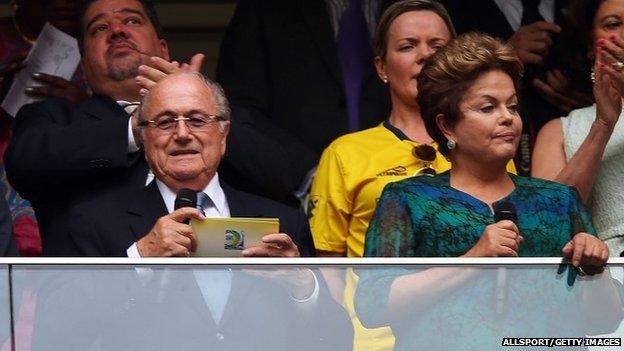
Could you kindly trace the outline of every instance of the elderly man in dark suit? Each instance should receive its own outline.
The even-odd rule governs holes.
[[[145,97],[140,113],[140,135],[146,158],[155,178],[148,186],[138,189],[128,189],[123,187],[116,191],[107,191],[100,195],[90,194],[84,203],[77,205],[72,211],[70,229],[71,241],[65,245],[67,255],[109,256],[187,256],[196,246],[197,238],[189,225],[184,222],[191,218],[201,219],[205,217],[198,208],[188,207],[174,210],[174,199],[181,188],[193,189],[207,199],[200,205],[206,216],[215,217],[243,216],[248,217],[278,217],[283,232],[265,236],[263,245],[242,251],[245,256],[311,256],[315,253],[306,219],[303,213],[272,201],[232,189],[220,181],[217,169],[226,149],[226,143],[230,122],[230,110],[226,99],[220,87],[198,73],[190,71],[179,71],[160,81]]]

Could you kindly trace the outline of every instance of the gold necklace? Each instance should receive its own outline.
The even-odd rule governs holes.
[[[29,38],[26,34],[24,34],[20,27],[18,23],[15,15],[13,16],[12,16],[14,27],[15,28],[17,33],[22,40],[27,43],[31,45],[31,46],[35,44],[36,38],[34,39]]]

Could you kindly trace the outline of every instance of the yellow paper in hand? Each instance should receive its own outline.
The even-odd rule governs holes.
[[[261,238],[265,235],[279,232],[279,219],[275,218],[244,218],[207,218],[202,221],[194,219],[191,220],[191,225],[197,236],[198,243],[196,251],[190,255],[194,257],[238,257],[242,256],[242,250],[246,248],[256,246],[261,244]]]

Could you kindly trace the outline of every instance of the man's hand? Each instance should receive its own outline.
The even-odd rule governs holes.
[[[543,98],[551,104],[566,114],[575,109],[582,107],[591,105],[593,103],[593,99],[592,95],[582,93],[573,89],[570,85],[567,79],[561,71],[555,70],[546,72],[545,80],[534,78],[532,84]]]
[[[519,234],[519,230],[513,222],[508,220],[504,220],[487,226],[477,243],[463,256],[468,257],[489,257],[512,256],[518,256],[518,252],[519,246],[523,239]]]
[[[139,74],[136,78],[136,82],[141,88],[143,96],[146,91],[150,89],[159,81],[168,75],[181,70],[188,70],[198,72],[200,71],[205,55],[201,54],[195,54],[191,59],[189,63],[184,63],[181,65],[176,61],[168,61],[159,57],[151,57],[149,63],[146,65],[141,65],[139,68]]]
[[[289,235],[282,233],[277,233],[275,234],[269,234],[262,237],[262,243],[257,246],[247,248],[242,251],[243,256],[248,257],[301,257],[297,245],[292,240]]]
[[[520,27],[518,31],[509,39],[508,43],[511,44],[519,57],[524,64],[530,63],[533,64],[543,64],[544,58],[548,53],[552,44],[552,35],[561,32],[561,27],[555,24],[542,21],[538,21],[528,25]]]
[[[182,223],[188,219],[193,218],[201,220],[205,219],[198,209],[190,207],[183,207],[159,219],[149,233],[140,239],[137,243],[137,248],[141,257],[160,257],[181,256],[185,257],[190,256],[190,252],[195,252],[197,245],[197,236],[189,224]]]
[[[89,96],[86,92],[67,80],[59,77],[39,72],[33,74],[32,78],[37,81],[43,84],[43,86],[27,87],[25,91],[27,95],[37,98],[46,98],[55,97],[68,99],[75,104],[79,103],[89,98]]]
[[[609,256],[609,251],[607,245],[602,241],[596,237],[585,233],[577,233],[562,249],[563,256],[571,261],[573,266],[582,268],[582,270],[588,274],[593,274],[600,273],[603,271]]]

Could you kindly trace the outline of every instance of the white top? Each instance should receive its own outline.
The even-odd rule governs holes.
[[[621,116],[606,147],[600,167],[587,206],[599,236],[609,247],[611,256],[618,257],[624,249],[624,183],[621,178],[624,173],[624,123]],[[595,105],[572,111],[568,117],[561,118],[566,159],[568,163],[588,134],[596,115],[596,107]]]

